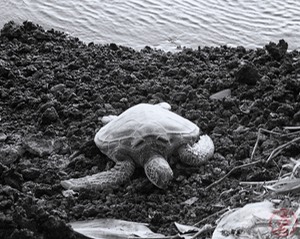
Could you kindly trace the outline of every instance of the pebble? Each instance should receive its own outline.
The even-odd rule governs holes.
[[[231,89],[225,89],[223,90],[213,94],[209,97],[212,100],[219,100],[223,99],[227,97],[230,97],[231,93]]]
[[[5,61],[1,59],[0,60],[0,76],[7,77],[10,71],[8,67],[8,63]]]
[[[53,140],[48,140],[41,136],[37,136],[33,135],[34,136],[29,136],[23,139],[23,144],[25,149],[30,153],[37,156],[42,157],[49,155],[54,151],[54,144]]]
[[[4,133],[0,133],[0,142],[2,142],[6,141],[7,137],[8,136]]]
[[[5,165],[9,165],[13,163],[20,158],[23,154],[23,150],[21,146],[19,145],[4,145],[0,147],[0,163],[4,164]]]
[[[293,119],[298,122],[300,122],[300,110],[293,115]]]
[[[41,123],[46,125],[56,122],[59,118],[59,116],[55,108],[54,107],[50,107],[49,109],[48,107],[42,115],[41,118]]]
[[[35,197],[39,198],[44,195],[46,195],[50,196],[54,193],[53,192],[51,185],[45,184],[39,184],[35,189]]]
[[[274,59],[279,61],[280,60],[284,57],[286,53],[288,48],[288,44],[283,40],[280,40],[278,44],[271,42],[265,46],[268,52]]]
[[[58,84],[50,88],[50,92],[54,93],[57,92],[62,92],[66,87],[66,85],[62,83],[60,84]]]
[[[256,67],[251,63],[245,63],[241,65],[236,73],[235,77],[238,82],[247,84],[248,85],[255,85],[258,80],[260,79],[260,75]]]
[[[31,167],[29,168],[24,169],[21,171],[21,175],[22,174],[24,179],[27,180],[33,180],[39,177],[41,173],[41,170],[37,168]]]
[[[3,173],[2,177],[4,178],[5,183],[13,188],[20,190],[21,190],[22,184],[24,180],[22,174],[21,174],[14,169],[12,168]]]

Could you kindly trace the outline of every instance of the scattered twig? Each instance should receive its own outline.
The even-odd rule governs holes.
[[[278,132],[271,131],[261,128],[259,128],[258,131],[257,139],[251,155],[251,160],[253,159],[255,152],[258,146],[259,140],[260,142],[260,137],[262,133],[263,132],[271,134],[282,135],[282,133],[278,133]]]
[[[272,185],[268,186],[269,185],[265,186],[265,188],[272,191],[276,193],[287,193],[295,191],[299,191],[300,189],[300,179],[298,178],[294,179],[284,179],[280,180],[276,183]]]
[[[262,132],[272,134],[274,135],[285,136],[285,137],[295,135],[300,133],[300,131],[288,133],[282,133],[276,132],[261,128],[259,128],[258,131],[257,139],[252,152],[251,155],[251,161],[254,157],[254,155],[258,146],[259,140],[260,142]],[[300,130],[300,126],[288,126],[284,127],[284,129],[289,130]]]
[[[266,162],[267,163],[274,157],[278,155],[283,149],[295,142],[299,140],[300,140],[300,137],[298,137],[294,139],[274,149],[271,153]]]
[[[206,221],[212,217],[216,216],[217,215],[222,214],[229,210],[229,208],[225,208],[221,210],[208,216],[200,221],[194,224],[193,226],[196,226]]]
[[[271,181],[267,181],[259,182],[261,181],[255,182],[243,182],[245,181],[238,183],[241,185],[246,185],[244,186],[251,185],[263,185],[272,184],[278,182],[278,180],[269,180]]]
[[[196,238],[201,234],[205,232],[210,231],[216,228],[210,225],[211,224],[207,224],[205,225],[196,233],[191,237],[191,239],[195,239]]]
[[[300,132],[286,133],[287,134],[283,133],[276,132],[261,128],[259,128],[258,131],[257,139],[254,146],[250,159],[253,160],[259,142],[261,138],[262,132],[282,136],[290,136]],[[258,160],[250,163],[238,166],[229,171],[227,174],[218,180],[209,185],[206,189],[207,190],[211,188],[217,184],[221,182],[236,170],[239,169],[257,164],[258,163],[262,162],[262,160]],[[266,161],[267,164],[272,158],[276,156],[285,148],[295,142],[299,140],[300,140],[300,137],[297,137],[286,143],[274,149],[269,156]],[[284,129],[291,130],[296,130],[300,129],[300,126],[288,126]],[[260,184],[265,184],[265,182],[264,182]]]
[[[300,126],[285,126],[284,129],[287,130],[300,130]]]
[[[217,184],[221,182],[236,170],[239,169],[250,166],[263,162],[260,160],[258,160],[256,161],[242,165],[237,166],[232,169],[224,176],[218,180],[214,182],[208,186],[207,185],[206,190],[210,189],[211,188]]]

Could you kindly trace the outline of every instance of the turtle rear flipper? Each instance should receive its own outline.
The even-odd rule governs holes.
[[[81,188],[97,190],[102,190],[102,189],[115,187],[122,184],[128,180],[132,175],[135,169],[135,165],[133,161],[129,160],[121,161],[117,162],[113,168],[107,171],[102,172],[92,175],[87,176],[80,178],[61,181],[61,185],[66,189],[71,189],[77,191],[81,189]]]

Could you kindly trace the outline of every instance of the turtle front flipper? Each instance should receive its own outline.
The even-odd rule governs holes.
[[[146,175],[151,182],[158,187],[162,189],[166,189],[168,185],[173,178],[173,172],[167,160],[160,155],[156,154],[155,154],[147,160],[145,163],[144,168]]]
[[[61,181],[61,185],[66,189],[71,189],[77,191],[83,188],[91,189],[96,190],[101,190],[106,188],[115,187],[122,184],[128,180],[132,175],[135,169],[135,165],[133,161],[129,160],[121,161],[117,162],[113,168],[107,171],[102,172],[92,175],[87,176],[80,178]]]
[[[193,166],[197,166],[202,164],[204,163],[213,156],[214,152],[214,144],[210,137],[207,135],[202,135],[198,141],[191,146],[189,145],[184,145],[179,148],[178,152],[181,162],[185,163],[185,164]]]

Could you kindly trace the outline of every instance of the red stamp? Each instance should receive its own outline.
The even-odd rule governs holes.
[[[298,223],[297,217],[294,212],[290,209],[282,208],[283,209],[274,210],[272,215],[269,221],[269,225],[272,234],[277,236],[280,237],[286,237],[295,233]]]

